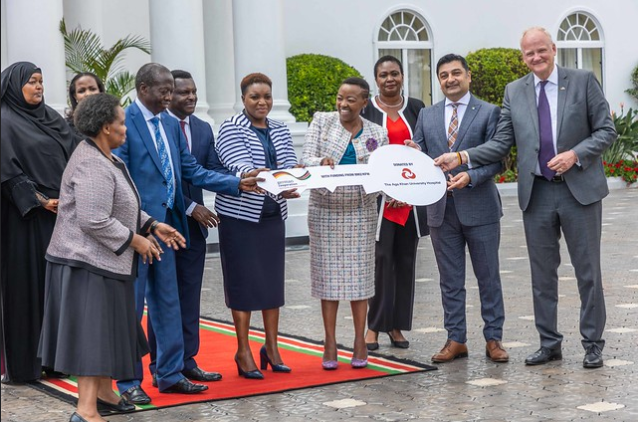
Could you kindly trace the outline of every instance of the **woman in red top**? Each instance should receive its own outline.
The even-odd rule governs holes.
[[[379,222],[375,255],[375,296],[369,301],[368,328],[365,339],[368,350],[375,350],[379,347],[378,340],[378,332],[387,332],[392,346],[402,348],[409,348],[409,343],[401,331],[411,329],[415,286],[415,264],[418,241],[419,237],[429,234],[425,211],[425,207],[415,207],[395,200],[384,195],[379,204]],[[386,128],[389,136],[390,144],[403,145],[405,140],[412,138],[420,110],[425,107],[424,103],[420,100],[402,95],[403,81],[403,68],[401,62],[393,56],[384,56],[377,61],[374,68],[375,79],[379,93],[369,101],[369,105],[362,112],[363,117]]]

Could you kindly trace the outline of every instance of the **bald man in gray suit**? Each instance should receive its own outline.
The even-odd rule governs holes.
[[[557,327],[558,281],[557,271],[560,263],[559,242],[562,229],[574,269],[581,301],[580,328],[585,355],[583,362],[584,368],[597,368],[603,365],[602,350],[605,344],[602,338],[606,317],[600,260],[602,200],[608,193],[601,157],[602,153],[617,137],[609,108],[599,83],[591,72],[555,66],[556,47],[546,29],[536,27],[526,30],[521,40],[523,59],[532,73],[506,86],[502,112],[495,136],[485,144],[461,152],[461,162],[481,165],[496,161],[507,155],[513,145],[517,146],[519,204],[522,210],[531,269],[535,322],[540,338],[540,349],[526,358],[526,365],[536,365],[562,359],[561,345],[563,337]],[[444,171],[459,166],[459,156],[447,153],[434,160]]]

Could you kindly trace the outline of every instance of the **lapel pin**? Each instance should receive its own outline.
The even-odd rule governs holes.
[[[565,91],[567,89],[563,86],[561,86],[560,89],[561,91]]]

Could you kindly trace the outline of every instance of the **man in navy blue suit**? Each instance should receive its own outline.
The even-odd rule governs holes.
[[[201,292],[206,253],[206,240],[209,228],[217,227],[220,219],[204,205],[202,189],[182,180],[182,187],[186,210],[190,247],[176,252],[176,265],[184,343],[184,368],[181,373],[192,381],[221,381],[221,374],[214,372],[207,372],[200,368],[195,360],[200,345],[199,326]],[[186,139],[189,151],[199,164],[210,170],[214,170],[218,161],[214,146],[214,136],[211,126],[206,122],[193,115],[197,102],[197,88],[191,74],[182,70],[172,70],[175,86],[170,106],[165,113],[177,120]]]
[[[242,178],[208,171],[198,164],[189,151],[183,134],[177,121],[161,113],[169,106],[174,88],[174,80],[169,70],[160,64],[150,63],[141,67],[136,76],[137,99],[126,110],[127,139],[125,145],[113,151],[124,160],[139,191],[142,208],[149,214],[160,221],[169,223],[188,239],[189,234],[182,188],[182,179],[205,189],[232,195],[239,195],[239,190],[252,191],[258,190],[255,177]],[[162,258],[151,265],[139,263],[136,283],[136,306],[138,318],[142,317],[145,299],[148,307],[148,317],[155,335],[155,341],[149,342],[155,359],[150,368],[155,384],[162,393],[197,393],[208,389],[206,385],[193,383],[182,374],[184,359],[184,343],[174,253],[170,248],[165,248]],[[118,389],[125,400],[134,404],[148,404],[151,398],[141,389],[142,367],[140,360],[136,367],[136,380],[118,380]]]

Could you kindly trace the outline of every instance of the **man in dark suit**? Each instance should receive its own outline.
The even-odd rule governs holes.
[[[602,351],[604,344],[602,337],[606,318],[600,259],[602,199],[609,193],[600,155],[617,137],[609,108],[599,83],[591,72],[564,68],[555,66],[556,47],[546,29],[536,27],[526,30],[521,40],[522,56],[531,73],[507,85],[504,96],[503,109],[496,135],[484,145],[456,154],[444,154],[434,161],[445,170],[454,168],[460,161],[478,165],[494,162],[507,155],[513,145],[517,145],[519,204],[522,210],[531,269],[535,322],[540,338],[540,349],[526,358],[526,365],[536,365],[562,359],[561,345],[563,336],[559,333],[557,324],[558,282],[557,271],[560,263],[559,242],[562,229],[575,273],[581,301],[580,328],[585,355],[583,362],[584,368],[597,368],[603,365]]]
[[[142,65],[136,76],[137,99],[126,110],[127,139],[125,145],[113,151],[124,160],[139,191],[142,209],[160,221],[169,223],[188,239],[188,232],[182,188],[182,179],[206,189],[233,195],[239,195],[239,190],[257,190],[255,177],[243,179],[206,170],[198,164],[189,152],[183,135],[176,120],[160,115],[170,103],[174,85],[173,77],[168,69],[156,63]],[[148,317],[152,324],[156,341],[150,343],[157,360],[150,368],[161,393],[197,393],[207,389],[207,385],[191,383],[182,373],[184,349],[174,253],[170,248],[165,248],[161,260],[149,265],[140,263],[136,283],[136,310],[141,320],[145,299],[148,306]],[[148,404],[150,399],[140,386],[142,378],[142,367],[140,362],[136,366],[137,379],[117,381],[123,399],[134,404]]]
[[[478,280],[487,356],[494,362],[507,362],[509,357],[501,343],[504,319],[504,310],[498,256],[500,237],[501,202],[493,178],[501,169],[500,161],[480,167],[463,166],[448,175],[450,183],[457,187],[436,203],[427,207],[427,219],[439,271],[445,327],[448,333],[448,339],[441,351],[432,356],[432,361],[438,363],[448,362],[460,357],[467,357],[466,298],[465,281],[466,277],[465,256],[466,245],[469,250],[474,272]],[[437,75],[441,89],[446,98],[433,106],[421,110],[413,140],[426,153],[433,158],[450,151],[455,154],[462,148],[473,147],[484,143],[494,135],[500,112],[499,108],[476,98],[470,93],[471,73],[464,57],[452,53],[442,57],[437,64]]]
[[[207,246],[206,241],[209,228],[217,227],[220,219],[204,205],[202,189],[182,180],[182,187],[186,210],[190,247],[176,252],[176,266],[184,343],[184,368],[181,373],[193,381],[221,381],[221,373],[203,371],[194,360],[200,345],[199,327],[201,292]],[[212,167],[217,164],[213,132],[210,125],[193,114],[197,103],[197,88],[191,74],[182,70],[171,70],[174,79],[175,87],[170,105],[165,113],[177,120],[185,137],[189,151],[199,164],[210,170],[216,170]]]

